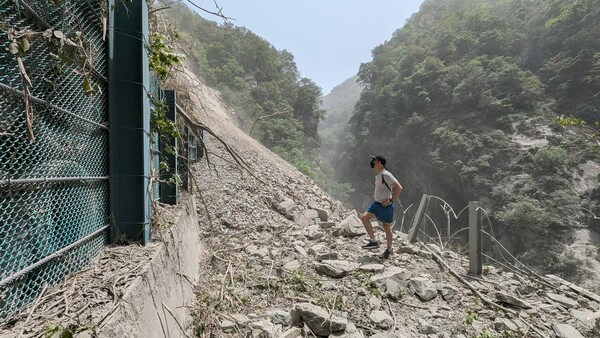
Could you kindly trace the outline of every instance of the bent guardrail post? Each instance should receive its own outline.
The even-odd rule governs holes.
[[[410,243],[414,243],[416,241],[423,218],[424,214],[427,209],[431,196],[427,194],[423,194],[420,203],[411,223],[411,227],[409,233],[409,239]]]
[[[471,274],[482,275],[482,247],[481,220],[482,216],[481,207],[481,202],[477,201],[470,201],[469,204],[469,271]]]

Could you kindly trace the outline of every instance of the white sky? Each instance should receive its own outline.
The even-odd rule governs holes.
[[[266,40],[279,50],[286,50],[293,54],[297,66],[303,77],[309,78],[322,88],[323,94],[327,95],[331,89],[357,73],[361,63],[368,62],[372,59],[371,54],[372,49],[390,39],[395,30],[403,27],[407,19],[418,10],[423,0],[302,0],[216,0],[225,16],[235,18],[231,22],[237,26],[243,26]],[[196,4],[214,12],[215,2],[207,0],[194,0]],[[200,12],[198,13],[211,21],[223,22],[219,18]]]

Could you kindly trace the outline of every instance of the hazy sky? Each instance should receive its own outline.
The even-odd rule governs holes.
[[[371,60],[371,50],[391,38],[394,31],[403,26],[408,18],[417,11],[424,0],[260,0],[216,0],[225,16],[235,18],[231,22],[237,26],[243,26],[266,40],[279,50],[285,49],[293,54],[297,66],[303,77],[310,78],[321,87],[324,95],[328,94],[331,89],[357,73],[360,64]],[[193,2],[213,12],[216,8],[212,0],[196,0]],[[223,22],[217,17],[199,13],[208,20]]]

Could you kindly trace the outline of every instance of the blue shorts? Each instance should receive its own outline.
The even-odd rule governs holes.
[[[384,223],[392,223],[393,219],[394,209],[394,203],[390,204],[389,206],[385,207],[379,202],[375,202],[370,205],[366,211],[375,215],[378,220]]]

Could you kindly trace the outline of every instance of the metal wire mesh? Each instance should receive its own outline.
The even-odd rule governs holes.
[[[12,35],[24,36],[30,43],[30,49],[20,55],[25,73],[31,80],[30,86],[24,80],[17,61],[17,56],[7,52],[0,53],[0,326],[9,323],[10,318],[38,296],[44,285],[53,285],[90,262],[107,242],[107,231],[100,231],[108,222],[108,204],[107,93],[106,75],[107,71],[106,44],[103,38],[102,18],[107,5],[105,1],[88,0],[70,1],[24,1],[0,0],[0,51],[7,51]],[[48,29],[61,32],[66,36],[81,37],[73,41],[80,46],[61,56],[60,47],[41,34]],[[30,140],[26,119],[25,87],[29,88],[33,119],[31,130],[36,140]],[[94,88],[94,92],[86,93],[86,87]]]

